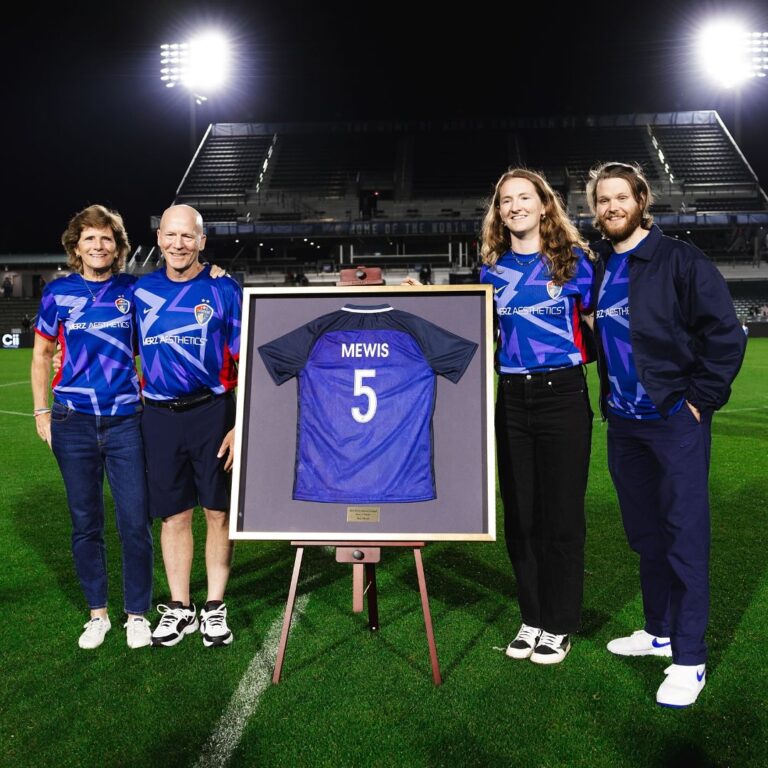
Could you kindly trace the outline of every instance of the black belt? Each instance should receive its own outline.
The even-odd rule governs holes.
[[[577,371],[582,378],[584,375],[583,366],[578,365],[559,369],[555,369],[548,371],[524,373],[503,373],[499,375],[500,380],[518,383],[534,382],[539,383],[561,378],[565,378],[575,376]]]
[[[149,398],[145,398],[145,404],[152,407],[163,408],[175,411],[186,411],[197,407],[220,396],[208,390],[205,390],[192,393],[183,397],[166,400],[158,400]]]

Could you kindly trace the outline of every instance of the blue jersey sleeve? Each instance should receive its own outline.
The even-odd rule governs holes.
[[[237,284],[231,294],[231,308],[228,317],[227,341],[230,352],[235,360],[239,359],[240,348],[241,328],[242,306],[242,291]]]
[[[312,321],[270,342],[260,346],[258,350],[264,364],[275,383],[279,386],[298,374],[304,367],[319,336],[334,325],[338,320],[340,313],[334,312],[319,317]]]
[[[596,292],[593,285],[595,272],[592,262],[581,249],[576,249],[580,256],[577,266],[575,281],[580,297],[580,311],[587,313],[593,311],[596,300]]]
[[[397,311],[395,315],[397,319],[417,341],[427,361],[435,373],[443,376],[455,384],[460,380],[472,359],[477,348],[478,344],[461,337],[417,316],[404,312]]]
[[[305,365],[317,335],[312,329],[310,324],[301,327],[257,348],[266,368],[275,383],[280,385],[298,374]]]
[[[43,292],[41,303],[38,312],[37,321],[35,327],[37,332],[44,337],[50,340],[54,339],[58,336],[59,315],[55,299],[48,286],[46,286]]]

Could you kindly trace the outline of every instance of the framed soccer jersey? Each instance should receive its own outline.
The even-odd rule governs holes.
[[[233,538],[390,541],[450,539],[494,540],[495,501],[492,420],[493,389],[492,294],[489,286],[463,286],[276,289],[245,289],[235,463],[230,533]]]

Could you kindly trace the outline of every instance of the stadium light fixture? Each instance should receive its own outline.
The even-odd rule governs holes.
[[[703,69],[718,86],[734,91],[734,136],[737,144],[741,144],[741,124],[742,120],[741,91],[748,81],[754,78],[764,78],[768,73],[768,32],[749,32],[742,23],[733,19],[720,19],[710,23],[701,30],[698,41],[699,58]]]
[[[716,83],[726,88],[737,87],[753,77],[765,77],[768,70],[768,32],[748,32],[740,22],[733,20],[718,20],[703,28],[699,40],[699,53],[704,70]]]
[[[226,81],[230,63],[230,47],[225,37],[220,32],[210,31],[194,37],[187,42],[175,43],[165,43],[161,45],[161,81],[167,88],[182,87],[188,91],[190,96],[190,149],[193,154],[196,147],[195,107],[201,105],[208,100],[208,94],[222,88]]]

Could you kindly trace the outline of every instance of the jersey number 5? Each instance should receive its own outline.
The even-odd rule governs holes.
[[[369,386],[363,384],[364,378],[372,378],[376,376],[376,371],[373,369],[356,369],[354,372],[354,396],[364,396],[368,398],[368,407],[364,412],[357,406],[351,408],[351,413],[355,421],[362,424],[371,421],[375,415],[377,408],[377,397],[375,391]]]

